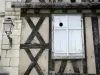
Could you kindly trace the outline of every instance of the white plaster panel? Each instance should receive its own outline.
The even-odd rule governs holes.
[[[47,49],[45,50],[44,51],[42,55],[41,55],[38,61],[38,64],[40,65],[42,72],[43,70],[44,75],[48,75],[48,64],[49,66],[48,61],[48,51],[50,50]]]
[[[30,74],[30,75],[34,75],[32,74],[37,75],[38,75],[38,73],[35,68],[33,68]]]
[[[40,18],[38,17],[31,17],[31,19],[33,22],[35,26],[36,26],[36,25],[38,22]]]
[[[61,62],[62,61],[55,61],[55,71],[57,74],[60,68]]]
[[[49,39],[49,19],[50,18],[46,17],[41,26],[39,30],[40,33],[45,42],[48,43]]]
[[[21,39],[21,44],[25,43],[27,39],[31,33],[32,31],[26,20],[23,18],[22,19],[22,26]]]
[[[21,49],[20,52],[19,63],[19,67],[20,71],[19,69],[19,75],[24,75],[24,74],[31,62],[27,54],[24,49]]]

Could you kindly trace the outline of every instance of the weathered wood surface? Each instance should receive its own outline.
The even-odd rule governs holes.
[[[65,2],[59,3],[61,2],[55,3],[49,3],[51,2],[47,3],[43,2],[42,3],[38,2],[32,2],[28,3],[20,2],[13,2],[12,5],[13,8],[31,8],[44,9],[55,9],[53,8],[58,9],[64,9],[62,8],[67,9],[65,8],[70,9],[79,9],[77,8],[84,9],[99,9],[100,7],[100,2],[88,2],[74,3],[63,3]]]
[[[88,74],[96,74],[96,70],[95,57],[94,49],[93,38],[92,26],[91,17],[85,17],[85,21],[86,35],[86,49],[87,63],[87,70]]]
[[[100,15],[98,18],[98,22],[99,34],[99,45],[100,43]],[[100,61],[100,44],[98,49],[99,53],[98,52],[99,58],[98,56],[99,60]],[[99,66],[99,70],[98,70],[100,74],[100,65]],[[99,61],[99,65],[100,63]]]
[[[99,52],[100,54],[99,48],[100,44],[99,46],[99,34],[98,21],[98,17],[97,16],[95,17],[91,17],[92,19],[92,27],[93,33],[94,47],[95,58],[96,66],[96,70],[97,74],[100,74],[100,57]]]

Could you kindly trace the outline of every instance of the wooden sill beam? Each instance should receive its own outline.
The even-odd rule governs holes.
[[[20,2],[12,2],[12,8],[27,8],[40,9],[100,9],[100,2],[91,2],[93,3],[88,2],[76,3],[47,3],[41,2],[43,3],[37,2],[38,3],[32,2],[28,3]]]

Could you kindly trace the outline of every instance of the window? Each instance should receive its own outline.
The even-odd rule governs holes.
[[[83,28],[83,24],[82,15],[78,14],[65,15],[61,15],[57,14],[59,15],[55,14],[57,15],[52,15],[52,58],[55,59],[80,59],[84,58],[84,43]]]

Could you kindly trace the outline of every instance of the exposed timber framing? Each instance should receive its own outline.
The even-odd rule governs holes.
[[[85,17],[85,26],[86,32],[85,30],[86,36],[86,49],[87,63],[87,73],[90,74],[96,74],[96,70],[95,59],[94,47],[93,40],[92,25],[91,17]],[[92,65],[92,66],[91,67],[91,65]]]
[[[40,28],[46,16],[41,16],[39,20],[36,25],[36,27],[34,24],[30,18],[31,17],[25,16],[25,18],[29,25],[32,30],[31,34],[30,34],[25,43],[20,45],[20,48],[23,49],[24,49],[31,61],[31,63],[24,74],[25,75],[29,75],[34,67],[35,67],[36,71],[37,71],[38,75],[44,75],[44,74],[39,65],[37,62],[40,57],[46,48],[48,47],[49,49],[48,45],[49,47],[49,44],[46,44],[44,40],[38,31]],[[36,49],[34,48],[40,48],[40,49],[36,56],[34,57],[35,56],[31,53],[30,49],[32,48]],[[40,43],[41,44],[31,44],[31,42],[34,38],[36,36]]]
[[[96,70],[97,74],[100,74],[100,57],[99,52],[100,54],[99,48],[100,44],[99,46],[99,30],[98,21],[98,17],[91,17],[92,21],[92,25],[93,33],[94,47],[95,58],[96,66]]]
[[[87,57],[86,44],[86,35],[85,30],[86,32],[85,20],[86,15],[83,15],[83,23],[84,35],[84,45],[85,55],[85,59],[83,59],[83,73],[87,73]]]
[[[28,48],[32,49],[33,48],[37,49],[38,48],[43,48],[41,47],[46,46],[46,50],[47,49],[50,47],[49,44],[21,44],[20,47],[22,49]]]
[[[56,60],[52,59],[52,18],[50,14],[49,19],[49,41],[50,45],[48,57],[49,57],[49,62],[48,60],[49,64],[48,71],[49,69],[48,73],[49,71],[49,74],[52,74],[52,71],[56,70],[55,69],[55,62],[54,61]]]
[[[58,73],[64,73],[65,67],[66,69],[67,60],[62,60],[61,63],[61,65]]]
[[[32,2],[28,3],[20,2],[12,2],[12,7],[15,8],[28,8],[41,9],[100,9],[100,2],[89,2],[75,3],[59,3],[61,2],[57,3],[53,3],[49,2],[50,3],[40,2]]]

